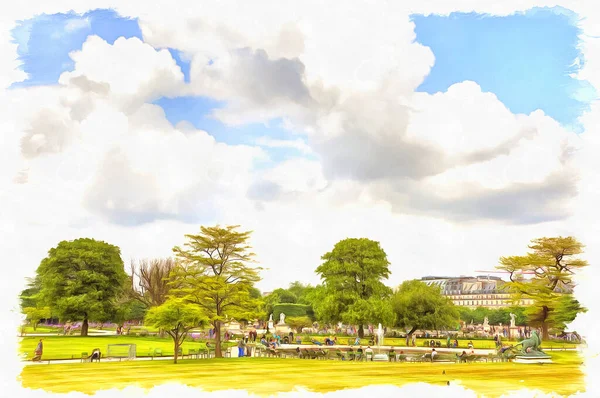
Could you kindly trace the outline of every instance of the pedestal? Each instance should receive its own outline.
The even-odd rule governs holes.
[[[547,355],[539,356],[535,356],[517,355],[514,360],[513,362],[517,363],[526,364],[535,364],[552,363],[552,361],[551,357]]]
[[[269,321],[268,324],[268,328],[270,332],[271,330],[271,333],[274,329],[273,321]]]
[[[389,361],[389,357],[388,354],[384,353],[373,354],[373,361],[376,362],[387,362]]]
[[[286,324],[278,324],[275,326],[275,330],[278,334],[280,333],[284,335],[288,335],[291,330],[291,328]]]

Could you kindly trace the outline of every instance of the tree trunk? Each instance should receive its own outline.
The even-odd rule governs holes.
[[[87,336],[88,336],[88,330],[89,326],[88,323],[88,319],[86,315],[85,317],[82,324],[81,333],[80,335],[84,337]]]
[[[364,328],[362,324],[359,326],[358,333],[358,337],[362,339],[363,337],[364,339]]]
[[[215,321],[214,325],[215,327],[215,357],[218,358],[222,358],[221,347],[221,326],[220,321]]]
[[[547,306],[543,306],[543,315],[541,324],[542,334],[542,339],[544,340],[548,340],[549,338],[549,326],[547,322],[548,315],[549,311],[549,309]]]
[[[37,323],[35,322],[33,322],[33,330],[36,331],[37,327]]]
[[[174,338],[174,364],[177,364],[178,356],[178,352],[179,346],[178,342],[179,340],[179,336],[176,334]]]

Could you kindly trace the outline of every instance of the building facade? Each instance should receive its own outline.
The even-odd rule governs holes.
[[[515,305],[527,306],[533,304],[533,300],[529,299],[524,299],[519,303],[513,303],[511,299],[510,294],[499,289],[502,279],[494,276],[484,276],[472,277],[468,276],[452,277],[444,277],[429,276],[421,278],[421,281],[431,286],[438,286],[444,296],[450,299],[456,306],[463,306],[471,308],[483,307],[492,309],[509,307]]]

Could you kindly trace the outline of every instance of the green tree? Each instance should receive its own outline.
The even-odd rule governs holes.
[[[290,283],[290,284],[287,290],[291,293],[297,298],[296,303],[301,304],[312,304],[308,298],[310,294],[315,288],[309,284],[305,285],[298,281]]]
[[[147,313],[149,308],[143,303],[137,300],[133,299],[126,300],[128,301],[119,302],[118,306],[115,312],[111,317],[112,321],[118,323],[116,324],[123,325],[127,321],[143,321]]]
[[[201,307],[215,329],[216,335],[215,355],[221,358],[221,324],[226,317],[236,319],[251,319],[256,316],[260,301],[251,297],[253,284],[260,280],[258,273],[261,268],[249,266],[253,261],[254,256],[248,243],[251,232],[237,232],[238,226],[228,226],[224,228],[217,226],[213,227],[201,227],[201,233],[197,235],[186,235],[187,241],[182,248],[174,246],[173,250],[180,264],[173,275],[174,294],[184,298],[187,302],[194,303]]]
[[[319,299],[314,302],[314,309],[318,319],[331,323],[341,322],[359,325],[358,333],[360,337],[364,337],[364,324],[371,322],[375,323],[380,322],[387,325],[393,323],[393,312],[387,299],[391,293],[391,289],[383,284],[382,280],[388,278],[390,274],[387,256],[379,243],[365,238],[351,238],[340,241],[336,244],[331,252],[326,253],[322,258],[323,262],[316,270],[323,282],[323,289],[313,295]]]
[[[532,251],[524,256],[501,257],[498,268],[508,272],[510,281],[502,284],[502,288],[511,293],[514,302],[518,302],[524,299],[532,299],[534,304],[527,309],[530,324],[541,328],[543,339],[549,339],[549,328],[554,327],[558,328],[565,323],[556,320],[564,319],[564,315],[571,313],[566,308],[571,308],[573,318],[580,312],[584,311],[583,307],[576,305],[563,305],[568,302],[560,298],[564,295],[571,295],[574,289],[573,276],[578,270],[588,265],[587,261],[576,257],[583,252],[584,245],[572,237],[563,237],[533,239],[529,247]],[[562,317],[551,312],[563,312]],[[528,274],[533,276],[530,278],[525,278]]]
[[[37,328],[37,326],[42,319],[47,319],[51,317],[51,312],[49,307],[44,307],[40,308],[36,307],[23,307],[23,312],[26,316],[26,320],[33,326],[34,332]]]
[[[297,301],[297,296],[293,293],[286,289],[280,288],[274,290],[271,294],[272,295],[276,295],[278,298],[278,303],[296,303]]]
[[[193,304],[187,303],[180,299],[171,298],[159,306],[151,308],[146,315],[145,319],[146,323],[155,327],[165,330],[171,337],[174,343],[174,362],[176,365],[179,355],[179,349],[185,338],[190,330],[197,327],[202,327],[208,324],[208,320],[201,308]]]
[[[62,319],[69,320],[82,320],[81,336],[88,336],[88,320],[103,320],[115,312],[115,300],[123,292],[127,279],[120,253],[120,248],[104,242],[85,238],[72,241],[62,241],[56,247],[49,250],[48,258],[43,259],[37,270],[37,276],[40,282],[40,300]]]
[[[396,318],[396,326],[407,329],[407,341],[409,341],[412,335],[416,330],[454,328],[457,324],[459,320],[459,312],[449,299],[443,296],[439,288],[435,286],[430,286],[418,280],[411,280],[402,283],[392,297],[392,305]]]
[[[30,307],[38,307],[40,300],[40,293],[41,287],[39,277],[36,276],[35,278],[27,278],[27,286],[21,293],[19,297],[20,299],[20,304],[22,309]]]
[[[291,328],[295,329],[297,333],[301,332],[303,328],[312,326],[312,320],[307,316],[300,316],[298,317],[286,317],[285,321]]]

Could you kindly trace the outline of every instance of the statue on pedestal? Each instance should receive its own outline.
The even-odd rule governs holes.
[[[282,313],[280,313],[280,319],[279,323],[280,325],[284,325],[285,323],[285,315],[282,311]]]
[[[510,313],[510,327],[513,328],[515,327],[516,321],[515,322],[516,315],[512,313]]]
[[[527,356],[547,356],[547,354],[542,351],[539,347],[540,347],[542,341],[538,331],[535,330],[531,332],[531,337],[520,342],[513,347],[521,346],[521,354]]]

